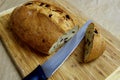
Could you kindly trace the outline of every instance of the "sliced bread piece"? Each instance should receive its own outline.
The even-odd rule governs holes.
[[[85,49],[84,56],[84,62],[89,62],[96,59],[97,58],[102,55],[104,50],[105,50],[105,42],[101,34],[99,29],[95,27],[93,23],[92,24],[91,23],[86,31],[85,38],[85,47],[84,51]]]

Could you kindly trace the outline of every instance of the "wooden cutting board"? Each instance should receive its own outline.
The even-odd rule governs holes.
[[[81,64],[79,58],[79,53],[73,53],[60,68],[56,71],[54,75],[49,78],[49,80],[103,80],[111,74],[116,68],[120,66],[120,41],[115,37],[111,35],[112,34],[101,27],[101,26],[95,23],[97,27],[99,27],[101,30],[104,37],[106,41],[107,45],[106,49],[102,56],[101,56],[96,60],[92,62],[85,64]],[[17,37],[13,36],[13,35],[9,27],[10,15],[10,11],[11,13],[12,9],[9,10],[4,12],[3,13],[0,18],[0,36],[5,47],[8,52],[9,57],[10,56],[18,70],[22,77],[26,76],[28,74],[37,67],[37,65],[44,63],[47,60],[52,56],[46,56],[34,51],[20,41]],[[68,11],[77,16],[77,18],[80,22],[80,25],[82,25],[86,22],[87,18],[79,11],[72,6],[67,2],[62,0],[51,0],[67,9]]]

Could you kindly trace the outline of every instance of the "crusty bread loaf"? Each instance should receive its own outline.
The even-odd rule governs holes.
[[[14,10],[11,16],[11,22],[13,31],[17,34],[17,36],[25,42],[30,46],[35,49],[43,53],[49,54],[48,52],[51,47],[53,44],[53,43],[57,41],[57,39],[69,30],[73,28],[75,25],[71,17],[61,9],[52,5],[46,3],[35,1],[31,1],[19,7]]]
[[[77,22],[74,21],[73,16],[70,15],[70,14],[63,10],[55,6],[45,2],[35,1],[32,1],[28,2],[19,7],[18,7],[12,12],[11,17],[11,27],[13,31],[22,41],[26,43],[31,47],[36,50],[42,53],[49,54],[53,53],[62,46],[74,36],[77,31],[78,31],[79,27],[75,27],[73,26],[78,25]],[[81,61],[86,62],[88,62],[95,59],[101,55],[103,53],[104,49],[101,48],[101,46],[105,46],[103,41],[104,41],[100,34],[100,32],[96,34],[94,34],[94,25],[93,25],[91,30],[91,25],[87,30],[87,32],[85,38],[75,51],[79,52],[80,50],[81,54],[80,52]],[[96,54],[97,53],[93,51],[96,49],[102,50]],[[90,45],[88,45],[89,43],[90,40]],[[99,41],[96,40],[100,39],[99,40]],[[96,28],[95,31],[96,33]],[[89,32],[90,30],[90,34]]]

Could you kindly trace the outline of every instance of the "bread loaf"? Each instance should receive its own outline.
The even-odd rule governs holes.
[[[25,42],[34,49],[35,49],[43,53],[48,54],[49,50],[53,44],[54,43],[56,42],[58,38],[71,29],[75,26],[75,25],[71,17],[61,9],[52,5],[46,3],[35,1],[31,1],[19,7],[14,10],[11,16],[11,22],[13,31],[17,34],[20,39]]]
[[[78,25],[76,21],[75,23],[73,16],[72,16],[68,13],[62,9],[59,8],[54,5],[44,2],[38,1],[32,1],[28,2],[19,7],[18,7],[12,12],[11,17],[10,24],[11,22],[11,27],[14,33],[24,42],[34,49],[40,52],[45,54],[49,54],[53,53],[57,50],[73,37],[77,31],[78,31],[79,27],[75,27],[73,26]],[[82,42],[82,47],[77,46],[79,47],[75,50],[79,49],[84,50],[84,52],[80,53],[82,58],[81,60],[84,62],[88,62],[95,59],[101,55],[103,53],[104,49],[101,49],[101,46],[105,46],[103,41],[104,41],[102,37],[101,37],[100,33],[98,30],[99,33],[95,34],[96,30],[94,27],[94,25],[92,25],[92,29],[91,30],[91,25],[87,30],[85,38]],[[102,50],[101,51],[97,53],[93,51],[96,49]],[[98,43],[98,41],[95,41],[99,39],[100,39]],[[89,43],[90,41],[90,45],[88,45]],[[90,34],[89,32],[90,30]],[[93,36],[94,34],[94,38]],[[97,43],[99,44],[96,44]]]

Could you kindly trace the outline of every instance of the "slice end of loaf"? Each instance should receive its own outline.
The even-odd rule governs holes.
[[[99,29],[95,27],[93,23],[91,24],[90,24],[86,32],[85,39],[85,49],[84,58],[84,62],[88,62],[92,61],[96,59],[102,55],[105,49],[106,44],[105,43],[104,39],[101,34]]]

